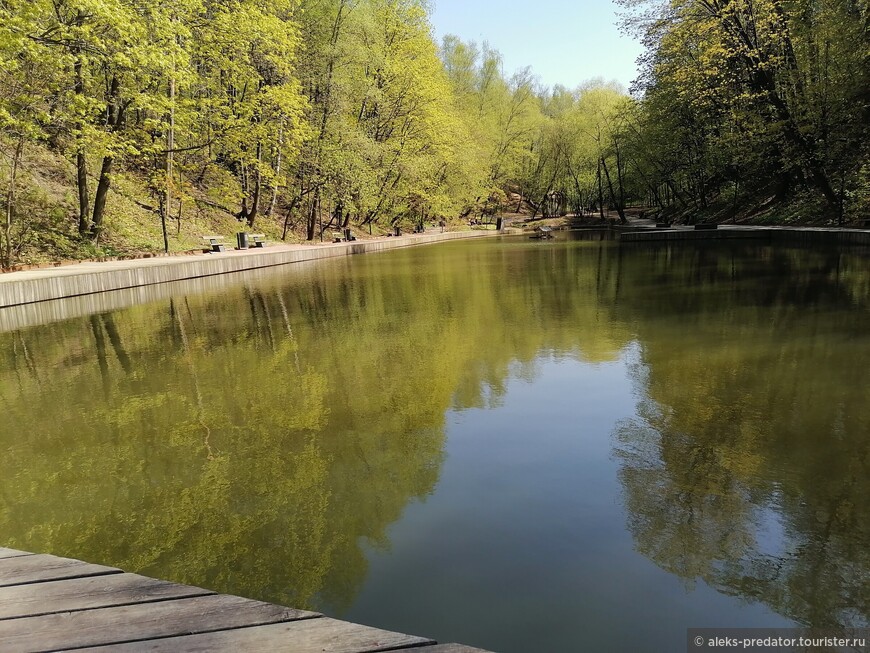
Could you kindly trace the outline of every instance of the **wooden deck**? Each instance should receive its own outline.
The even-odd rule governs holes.
[[[419,653],[481,653],[480,649],[454,644],[439,645],[427,638],[396,633],[325,617],[319,613],[304,611],[154,579],[72,559],[0,548],[0,650],[4,653],[24,653],[71,650],[126,653],[157,652],[170,653],[228,651],[235,653],[281,652],[294,653],[346,653],[413,650]]]

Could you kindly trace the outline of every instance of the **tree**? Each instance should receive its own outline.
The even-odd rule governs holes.
[[[62,83],[57,73],[56,60],[35,42],[27,37],[36,13],[35,7],[2,5],[0,9],[0,131],[5,137],[0,142],[0,151],[7,161],[3,169],[8,170],[2,199],[3,223],[0,232],[0,267],[7,268],[12,265],[25,233],[29,226],[28,211],[22,210],[20,194],[22,190],[21,178],[24,173],[24,156],[27,145],[46,138],[46,127],[50,119],[50,95],[58,93]]]
[[[702,210],[730,184],[756,193],[772,191],[780,201],[805,188],[819,195],[841,219],[857,189],[868,136],[865,100],[870,74],[866,65],[866,7],[834,0],[813,4],[783,0],[682,0],[657,11],[643,3],[625,2],[630,8],[641,9],[637,23],[649,49],[638,88],[648,115],[642,124],[660,135],[640,138],[659,147],[668,132],[666,151],[681,152],[685,161],[671,163],[655,152],[646,154],[648,159],[661,161],[654,185],[665,182],[677,194],[688,194]]]

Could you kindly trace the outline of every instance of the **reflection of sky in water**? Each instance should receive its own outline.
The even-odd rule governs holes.
[[[781,557],[787,554],[790,548],[785,527],[778,506],[760,506],[755,511],[753,519],[756,526],[755,533],[757,554],[774,557]]]
[[[457,640],[503,651],[574,650],[571,643],[582,642],[586,650],[678,651],[688,626],[787,626],[793,624],[760,605],[736,602],[699,581],[690,588],[637,553],[631,534],[627,531],[610,435],[617,423],[634,415],[636,387],[627,370],[637,359],[638,349],[631,345],[613,363],[585,364],[569,357],[545,355],[535,361],[535,380],[512,378],[498,406],[488,409],[472,409],[448,414],[446,458],[437,488],[423,503],[410,503],[401,520],[389,528],[390,550],[367,549],[370,573],[354,607],[345,616],[353,621],[374,622],[389,614],[388,628],[401,624],[438,638],[442,632]]]

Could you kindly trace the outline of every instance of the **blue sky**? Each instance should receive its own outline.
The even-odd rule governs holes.
[[[446,34],[454,34],[465,40],[486,41],[503,55],[505,73],[509,75],[519,68],[530,66],[541,82],[549,86],[559,83],[571,88],[586,80],[597,77],[617,80],[627,87],[636,75],[635,60],[642,50],[639,43],[621,34],[617,28],[616,6],[608,0],[439,0],[431,0],[433,10],[432,19],[435,35],[438,41]]]

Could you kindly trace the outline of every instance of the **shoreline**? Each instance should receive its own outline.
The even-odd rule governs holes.
[[[232,250],[216,253],[190,254],[110,261],[85,262],[59,266],[11,272],[0,275],[0,310],[58,300],[150,286],[286,265],[300,262],[375,252],[460,239],[485,237],[499,233],[491,231],[459,231],[455,232],[413,234],[352,242],[317,245],[271,245],[262,249]]]

